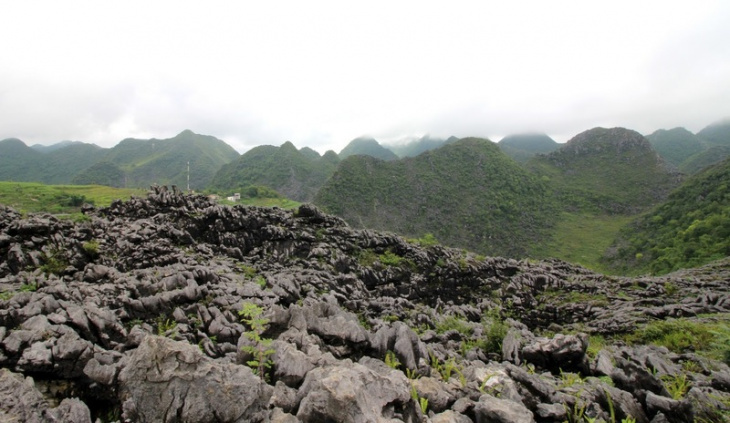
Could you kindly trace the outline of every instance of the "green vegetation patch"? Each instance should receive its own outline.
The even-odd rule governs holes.
[[[642,216],[620,231],[616,241],[605,258],[605,262],[617,271],[628,272],[649,272],[653,274],[662,274],[683,268],[696,267],[730,255],[730,159],[723,162],[692,177],[670,195],[667,201],[649,213]]]
[[[534,256],[540,258],[557,258],[598,271],[605,272],[609,270],[601,260],[606,250],[614,240],[620,231],[633,218],[623,215],[596,214],[588,212],[562,212],[553,230],[549,240],[535,249]]]
[[[11,207],[21,212],[73,213],[78,212],[82,203],[89,203],[98,206],[108,206],[116,199],[127,199],[133,196],[146,196],[146,190],[122,189],[96,185],[47,185],[38,183],[22,182],[0,182],[0,203]]]
[[[730,314],[721,314],[704,317],[700,320],[692,319],[673,319],[651,322],[626,337],[627,342],[637,344],[652,344],[667,347],[671,352],[679,353],[694,352],[718,360],[730,363]]]

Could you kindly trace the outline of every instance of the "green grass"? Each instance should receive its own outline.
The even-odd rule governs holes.
[[[534,255],[541,258],[556,258],[580,265],[597,271],[606,272],[607,270],[600,260],[606,250],[611,244],[622,227],[631,221],[632,217],[623,215],[597,215],[589,213],[580,213],[562,212],[553,231],[552,239],[542,246],[536,249]]]
[[[671,319],[651,322],[625,337],[628,342],[636,344],[653,344],[667,347],[671,352],[679,353],[694,352],[710,358],[730,363],[730,313],[706,315],[698,319]]]
[[[299,207],[301,203],[285,198],[242,198],[238,204],[242,204],[251,206],[266,207],[278,207],[282,209],[294,209]],[[223,203],[228,200],[225,200],[220,202]]]
[[[33,212],[68,213],[79,211],[79,207],[69,205],[69,199],[83,196],[86,202],[90,202],[97,206],[109,206],[114,199],[127,199],[134,195],[139,196],[146,196],[146,190],[132,189],[124,189],[95,185],[47,185],[38,183],[18,182],[0,182],[0,203],[11,207],[22,213]]]

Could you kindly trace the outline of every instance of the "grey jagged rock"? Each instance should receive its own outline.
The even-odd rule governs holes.
[[[6,369],[0,369],[0,421],[15,422],[44,423],[48,422],[91,423],[89,408],[82,402],[75,398],[66,398],[55,408],[51,407],[47,401],[34,385],[32,378],[25,378],[20,374],[14,373]]]
[[[389,369],[387,373],[375,371],[360,364],[345,361],[334,367],[320,367],[309,372],[299,391],[300,403],[297,417],[304,422],[334,421],[359,423],[385,421],[403,421],[416,422],[407,379],[401,372]]]
[[[570,370],[573,370],[584,364],[585,355],[588,344],[588,338],[586,334],[572,335],[557,334],[551,339],[544,338],[538,339],[522,348],[521,355],[524,360],[542,368]]]
[[[265,421],[268,414],[266,409],[273,390],[247,367],[234,364],[217,363],[204,356],[196,346],[156,336],[148,336],[128,358],[125,366],[119,375],[120,396],[123,400],[124,417],[139,422],[211,421],[245,422]]]
[[[119,415],[138,421],[171,421],[207,419],[269,421],[321,420],[340,421],[484,421],[488,419],[563,422],[582,409],[586,416],[610,420],[610,402],[617,416],[643,421],[676,421],[689,415],[712,422],[730,413],[730,368],[724,363],[694,352],[616,342],[592,352],[584,334],[620,338],[649,322],[676,319],[715,324],[730,310],[730,260],[657,278],[624,278],[602,275],[557,260],[521,261],[496,257],[485,258],[439,246],[421,247],[393,234],[354,229],[308,204],[292,211],[251,207],[223,207],[205,198],[157,186],[147,197],[115,202],[107,209],[83,208],[88,218],[78,222],[49,215],[24,216],[0,205],[0,368],[14,372],[36,408],[23,408],[24,417],[68,420]],[[245,302],[261,306],[266,323],[260,337],[273,340],[272,368],[259,378],[246,366],[251,357],[239,348],[250,341],[238,312]],[[690,389],[682,400],[672,400],[666,387],[670,377],[685,376]],[[394,351],[398,363],[384,364],[387,351]]]
[[[476,422],[483,422],[512,423],[535,423],[534,414],[522,404],[514,401],[505,400],[488,395],[482,395],[479,399],[475,406]]]

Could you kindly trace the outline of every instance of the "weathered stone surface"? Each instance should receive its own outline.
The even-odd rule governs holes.
[[[447,385],[435,378],[427,377],[422,377],[411,382],[418,393],[419,397],[426,398],[428,401],[429,409],[437,413],[445,410],[456,400],[456,396],[452,389]]]
[[[126,365],[119,375],[119,380],[125,418],[143,422],[206,421],[227,421],[231,422],[264,421],[268,413],[265,409],[273,390],[247,367],[233,364],[219,364],[203,356],[198,348],[189,344],[155,336],[148,336],[128,358]]]
[[[85,419],[86,412],[75,396],[94,402],[94,415],[113,415],[116,409],[136,421],[226,420],[295,421],[297,412],[309,420],[356,421],[363,414],[376,421],[425,419],[410,394],[412,385],[421,398],[427,399],[431,421],[485,420],[489,409],[531,410],[536,420],[566,421],[565,412],[584,402],[587,415],[609,420],[609,394],[617,416],[633,416],[639,421],[679,421],[689,402],[696,418],[715,422],[730,400],[730,369],[723,363],[689,353],[675,354],[662,347],[610,345],[588,363],[583,335],[536,337],[543,331],[620,335],[654,319],[730,312],[730,259],[702,268],[661,277],[623,278],[601,275],[557,260],[523,261],[494,257],[479,258],[468,252],[437,246],[424,248],[392,234],[348,228],[342,221],[306,205],[295,211],[249,207],[222,207],[204,197],[182,195],[177,189],[155,188],[148,197],[116,202],[106,209],[83,208],[89,219],[81,223],[47,216],[23,216],[0,205],[0,367],[36,376],[40,418],[63,420]],[[272,340],[276,351],[267,384],[243,364],[252,358],[239,349],[248,340],[238,313],[245,301],[262,306],[266,320],[260,336]],[[684,401],[670,401],[661,378],[666,375],[686,375],[692,386]],[[491,328],[502,318],[509,331],[498,352]],[[38,268],[51,257],[69,265],[51,274]],[[392,370],[383,361],[387,351],[393,351],[401,364]],[[446,315],[459,320],[459,329],[443,330]],[[90,254],[82,247],[91,240],[98,244],[98,254]],[[383,264],[385,254],[401,257],[401,264]],[[559,371],[575,373],[580,379],[570,383]],[[504,402],[479,401],[486,392]],[[678,295],[665,295],[668,283],[675,285]],[[614,388],[593,376],[610,376]],[[479,322],[486,316],[496,322]]]
[[[274,375],[276,379],[281,381],[291,387],[298,387],[304,379],[307,373],[315,367],[306,354],[298,350],[289,343],[278,341],[274,341],[271,346],[275,351],[271,358],[274,366]]]
[[[49,422],[92,423],[88,407],[82,402],[77,399],[65,398],[57,408],[51,408],[40,392],[35,387],[32,378],[25,378],[21,375],[11,372],[6,369],[0,369],[0,421],[7,422],[15,422],[44,423]]]
[[[515,402],[494,397],[490,395],[482,395],[479,399],[475,406],[476,423],[498,422],[501,423],[535,423],[533,413],[520,403]]]
[[[317,368],[309,372],[299,391],[300,403],[297,417],[304,422],[312,422],[331,421],[359,423],[382,421],[393,419],[400,419],[406,421],[414,421],[413,412],[408,382],[402,372],[392,371],[385,375],[380,374],[360,364],[344,362],[338,366]]]
[[[688,401],[678,401],[670,398],[659,396],[651,392],[648,392],[646,398],[646,408],[649,415],[654,415],[658,413],[661,413],[665,415],[668,421],[675,423],[692,421],[693,419],[692,404]]]
[[[468,417],[451,410],[447,410],[443,412],[436,414],[430,419],[431,423],[472,423],[472,420]]]
[[[407,368],[414,370],[418,369],[420,361],[428,358],[428,353],[425,346],[416,333],[411,330],[408,326],[401,322],[394,322],[393,324],[381,327],[371,339],[371,345],[377,352],[379,356],[384,357],[388,351],[394,352],[401,364]]]
[[[582,364],[585,357],[585,353],[588,345],[587,335],[583,334],[577,335],[569,335],[557,334],[551,339],[539,339],[532,343],[523,347],[521,354],[523,359],[540,367],[545,368],[569,370],[575,369]]]

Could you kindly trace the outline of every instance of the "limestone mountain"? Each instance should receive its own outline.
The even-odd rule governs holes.
[[[125,172],[115,164],[108,161],[103,160],[94,164],[77,175],[72,178],[71,183],[78,185],[101,185],[120,188],[126,187],[127,184]]]
[[[238,158],[239,154],[228,144],[212,136],[196,134],[189,130],[185,130],[173,138],[165,139],[126,139],[118,143],[102,160],[113,164],[125,173],[126,186],[146,188],[154,184],[187,187],[188,161],[190,170],[190,187],[194,190],[201,190],[208,187],[216,172],[224,165]]]
[[[44,154],[29,147],[22,141],[16,138],[10,138],[0,141],[0,180],[30,182],[41,182],[38,174],[43,168]]]
[[[33,182],[40,182],[48,184],[59,184],[70,183],[75,176],[101,159],[109,150],[92,144],[77,142],[63,142],[48,146],[39,146],[29,147],[19,139],[7,139],[0,142],[0,180],[9,180]]]
[[[424,135],[423,137],[417,138],[404,143],[396,144],[388,144],[384,146],[391,150],[400,158],[409,157],[414,157],[424,152],[438,148],[444,145],[458,140],[458,138],[452,136],[445,140],[440,138],[432,137],[429,135]]]
[[[697,136],[704,140],[711,146],[717,145],[722,146],[730,146],[730,117],[713,123],[707,126],[698,132]]]
[[[676,128],[668,130],[660,129],[645,137],[660,156],[669,163],[680,169],[684,163],[692,156],[705,150],[706,146],[702,139],[684,128]]]
[[[374,139],[369,137],[362,137],[351,140],[349,144],[341,150],[339,154],[341,160],[353,155],[365,155],[385,160],[394,160],[398,158],[398,156],[390,150],[384,147]]]
[[[680,168],[681,171],[687,174],[694,174],[719,162],[730,156],[730,145],[713,145],[700,152],[693,155],[683,162]]]
[[[235,150],[223,141],[211,136],[199,135],[187,130],[170,139],[125,139],[109,150],[92,144],[75,142],[64,142],[44,148],[30,148],[18,139],[0,141],[0,180],[32,181],[53,184],[67,184],[73,182],[101,183],[100,181],[118,181],[119,171],[123,172],[122,183],[129,187],[147,188],[153,184],[187,186],[187,163],[190,162],[190,187],[198,190],[206,188],[219,168],[239,156]],[[111,186],[121,186],[115,182]]]
[[[680,170],[688,174],[693,174],[698,172],[707,167],[720,162],[730,155],[730,119],[726,119],[713,123],[704,128],[696,134],[697,139],[703,144],[703,149],[696,152],[680,164]]]
[[[552,152],[558,149],[560,145],[547,135],[540,133],[526,133],[524,134],[518,134],[508,135],[498,142],[498,146],[509,156],[519,162],[525,162],[537,154],[544,154]]]
[[[480,253],[522,257],[527,253],[527,245],[539,239],[551,224],[554,207],[546,185],[501,152],[499,148],[488,139],[466,138],[414,157],[391,161],[385,161],[367,156],[353,156],[342,161],[334,174],[315,197],[315,202],[330,212],[342,217],[353,226],[392,231],[414,237],[430,233],[447,245],[469,248]]]
[[[664,200],[670,191],[678,185],[681,179],[654,150],[648,140],[636,131],[620,128],[594,128],[577,135],[556,151],[546,155],[534,157],[526,164],[543,178],[550,181],[564,205],[595,209],[610,213],[635,214]]]
[[[93,144],[73,142],[68,144],[61,148],[50,150],[46,155],[44,162],[45,167],[40,173],[42,176],[42,182],[49,184],[66,184],[72,181],[75,176],[84,171],[101,160],[108,154],[109,150]]]
[[[49,145],[35,144],[30,147],[38,151],[43,153],[47,153],[66,147],[71,145],[86,144],[80,141],[73,141],[67,140],[63,141]]]
[[[236,160],[222,167],[216,174],[211,183],[211,188],[221,192],[243,192],[245,188],[252,185],[268,187],[287,197],[297,201],[311,201],[315,194],[334,171],[339,160],[336,154],[330,150],[322,157],[314,150],[307,148],[299,150],[289,141],[278,147],[266,145],[256,147],[243,154]]]
[[[666,201],[648,213],[638,218],[622,230],[612,248],[607,252],[606,261],[618,271],[665,273],[682,268],[696,267],[717,259],[730,256],[730,177],[730,157],[722,162],[714,165],[687,179],[681,186],[671,193]]]

